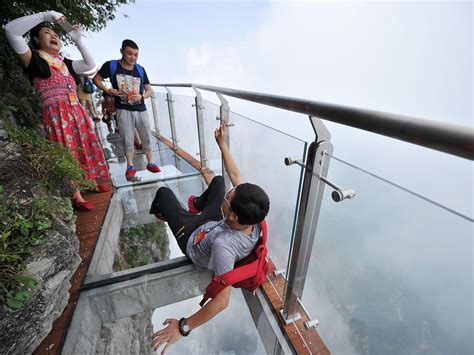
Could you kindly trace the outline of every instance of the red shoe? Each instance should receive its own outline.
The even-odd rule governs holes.
[[[71,198],[72,205],[75,210],[85,212],[91,211],[96,207],[91,203],[87,201],[81,202],[80,202],[76,200]]]
[[[161,170],[156,164],[152,163],[148,163],[146,167],[148,171],[152,172],[153,173],[157,173],[161,171]]]
[[[108,186],[100,184],[97,184],[97,186],[95,190],[91,190],[93,191],[91,192],[100,193],[110,192],[111,190]]]
[[[125,175],[127,180],[129,181],[133,181],[135,177],[136,173],[136,169],[132,166],[128,166]]]
[[[190,195],[188,199],[188,207],[189,213],[190,213],[194,215],[198,214],[201,212],[195,207],[194,202],[195,198],[196,200],[196,196],[192,195]]]

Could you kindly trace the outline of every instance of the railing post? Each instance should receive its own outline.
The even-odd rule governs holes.
[[[299,203],[296,229],[293,244],[291,248],[292,252],[290,258],[284,307],[281,312],[286,322],[289,323],[299,319],[299,314],[297,310],[297,300],[302,298],[305,281],[311,256],[324,189],[324,182],[317,177],[321,175],[326,176],[329,166],[329,158],[325,153],[332,154],[333,147],[330,141],[330,133],[319,118],[309,116],[316,135],[315,141],[310,145],[304,173],[304,178]]]
[[[158,118],[158,113],[156,99],[154,90],[152,90],[152,95],[150,99],[151,99],[152,111],[155,127],[155,131],[157,135],[160,135],[160,132]]]
[[[173,100],[171,91],[166,87],[163,88],[165,88],[167,92],[167,96],[166,100],[168,104],[169,117],[170,121],[170,125],[172,136],[171,138],[173,146],[173,149],[176,150],[178,143],[178,141],[176,133],[175,121],[173,104],[174,100]]]
[[[174,102],[171,91],[166,87],[163,88],[165,88],[167,92],[167,96],[166,100],[168,104],[168,108],[170,123],[170,127],[172,135],[171,139],[174,153],[175,165],[178,170],[180,170],[180,162],[179,158],[175,152],[177,150],[178,146],[178,141],[176,131],[175,122],[174,109],[173,104]]]
[[[228,102],[221,94],[217,93],[216,94],[221,102],[220,109],[220,115],[219,119],[221,124],[225,124],[228,128],[230,110]],[[222,158],[222,175],[224,178],[225,185],[226,191],[229,190],[230,186],[230,179],[225,168],[224,164],[224,160]],[[229,149],[229,151],[231,151],[230,140],[230,132],[227,128],[226,143]]]
[[[202,169],[207,167],[206,145],[205,143],[204,128],[203,111],[204,107],[202,103],[202,98],[201,94],[197,89],[193,88],[196,94],[195,101],[196,116],[197,124],[199,147],[199,151],[201,167]]]

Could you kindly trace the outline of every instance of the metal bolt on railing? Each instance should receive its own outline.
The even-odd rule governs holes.
[[[304,322],[304,326],[306,330],[309,330],[314,327],[316,329],[319,325],[320,323],[318,319],[312,319],[314,320],[309,320]]]
[[[235,126],[235,124],[230,122],[226,122],[225,125],[226,123],[226,127],[231,127]],[[216,115],[216,119],[217,121],[221,120],[221,117],[217,116]]]
[[[344,189],[332,182],[325,177],[321,175],[315,175],[322,181],[331,187],[335,190],[331,194],[332,199],[336,202],[339,202],[348,198],[351,199],[357,195],[353,189]],[[289,166],[295,164],[307,169],[307,166],[301,162],[301,159],[288,157],[285,157],[284,160],[285,165]]]
[[[284,269],[280,269],[278,270],[274,270],[273,273],[274,276],[277,277],[281,275],[284,276],[286,276],[286,270]]]

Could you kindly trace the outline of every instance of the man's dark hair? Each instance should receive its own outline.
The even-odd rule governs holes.
[[[125,49],[127,47],[129,47],[133,49],[139,49],[137,44],[133,41],[129,39],[124,39],[122,43],[122,47],[120,48]]]
[[[268,213],[270,202],[268,196],[262,188],[257,185],[249,183],[244,183],[236,186],[234,197],[230,203],[232,211],[237,215],[239,224],[250,225],[258,223],[262,221]]]
[[[30,30],[29,35],[30,40],[29,44],[31,48],[35,50],[39,50],[40,49],[37,43],[34,38],[39,38],[39,33],[42,28],[48,28],[56,32],[57,33],[55,28],[50,24],[46,22],[44,22],[37,25],[33,28]]]

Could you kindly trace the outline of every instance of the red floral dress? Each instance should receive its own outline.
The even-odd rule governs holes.
[[[90,179],[111,179],[102,148],[95,134],[93,125],[85,109],[79,102],[76,95],[76,84],[65,63],[63,58],[58,55],[49,55],[42,52],[39,56],[46,61],[50,68],[51,75],[46,78],[36,76],[32,72],[32,83],[39,94],[42,106],[42,113],[45,135],[51,142],[57,142],[67,147],[72,153],[79,164],[85,171]]]

